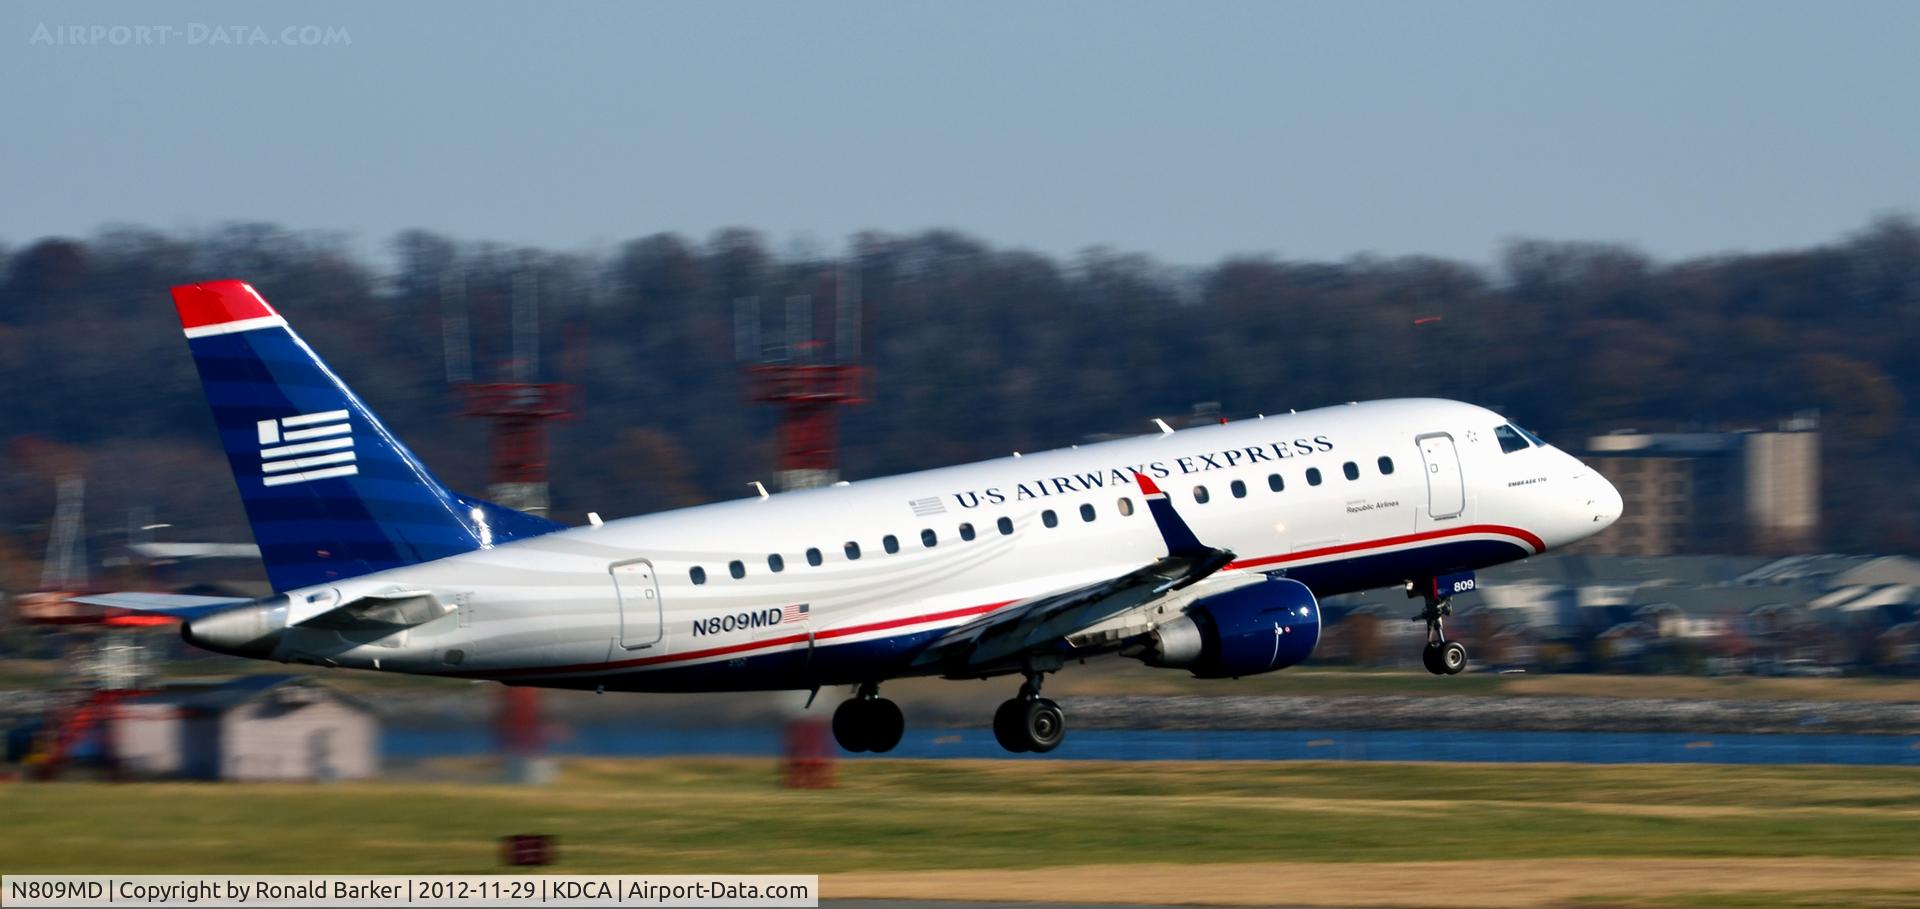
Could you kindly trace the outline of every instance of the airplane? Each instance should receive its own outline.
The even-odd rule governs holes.
[[[1453,596],[1475,589],[1475,571],[1566,545],[1600,532],[1621,516],[1621,495],[1594,470],[1487,408],[1439,399],[1381,400],[1250,419],[1044,452],[569,527],[447,489],[248,283],[227,279],[172,288],[173,298],[274,593],[258,600],[130,592],[82,597],[80,601],[176,616],[186,641],[210,651],[257,659],[605,692],[807,690],[851,685],[830,726],[848,752],[889,752],[905,733],[902,710],[878,692],[892,678],[1020,679],[992,719],[996,740],[1011,753],[1049,753],[1064,740],[1065,714],[1040,692],[1044,678],[1072,663],[1113,655],[1203,678],[1236,678],[1279,670],[1308,659],[1320,639],[1322,598],[1398,586],[1423,602],[1425,668],[1439,676],[1462,672],[1468,652],[1444,632]]]

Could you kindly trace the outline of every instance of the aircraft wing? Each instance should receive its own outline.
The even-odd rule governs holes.
[[[950,675],[965,675],[978,671],[1007,671],[1011,662],[1035,652],[1056,652],[1068,636],[1194,584],[1225,567],[1236,558],[1231,551],[1202,545],[1174,510],[1167,496],[1142,474],[1134,474],[1169,551],[1166,557],[1114,578],[1016,603],[955,629],[930,644],[914,660],[916,667],[935,667]]]
[[[1215,549],[1203,555],[1170,556],[1120,576],[1078,588],[1016,603],[951,631],[928,646],[914,660],[916,667],[939,667],[948,674],[964,675],[973,670],[1007,669],[1008,662],[1035,651],[1054,652],[1056,645],[1072,634],[1149,603],[1205,578],[1233,560],[1233,552]]]

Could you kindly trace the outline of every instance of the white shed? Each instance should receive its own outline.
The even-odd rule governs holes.
[[[379,720],[368,704],[297,676],[259,675],[239,678],[216,686],[177,689],[127,700],[116,708],[113,749],[120,768],[134,775],[216,780],[313,781],[368,778],[378,773]]]

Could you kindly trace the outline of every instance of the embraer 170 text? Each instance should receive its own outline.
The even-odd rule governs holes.
[[[847,750],[887,752],[902,739],[903,715],[878,689],[903,676],[1018,677],[1022,684],[994,715],[995,737],[1010,751],[1050,752],[1065,734],[1062,710],[1039,692],[1043,678],[1072,661],[1113,654],[1214,679],[1277,671],[1308,658],[1321,636],[1320,597],[1398,585],[1425,601],[1426,667],[1438,675],[1462,671],[1467,651],[1443,633],[1450,595],[1472,589],[1474,570],[1527,557],[1596,534],[1620,517],[1621,496],[1595,471],[1485,408],[1443,400],[1389,400],[1346,405],[571,527],[448,490],[245,282],[219,281],[174,288],[173,296],[274,591],[259,601],[128,592],[82,598],[86,602],[179,615],[186,640],[212,651],[254,658],[561,688],[652,692],[856,688],[834,713],[833,732]]]

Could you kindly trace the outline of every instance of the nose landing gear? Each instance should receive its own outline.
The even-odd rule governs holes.
[[[1424,597],[1425,605],[1421,613],[1411,618],[1415,621],[1425,621],[1427,629],[1427,638],[1422,657],[1423,666],[1433,675],[1456,675],[1463,671],[1467,663],[1467,650],[1461,642],[1447,640],[1444,630],[1444,620],[1453,614],[1449,597],[1440,595],[1440,584],[1436,582],[1428,585],[1420,594]],[[1472,589],[1470,579],[1466,589]]]
[[[831,726],[836,741],[848,752],[888,753],[900,743],[904,732],[904,717],[899,707],[892,701],[878,696],[878,684],[869,682],[861,685],[855,697],[841,703],[833,715]]]

